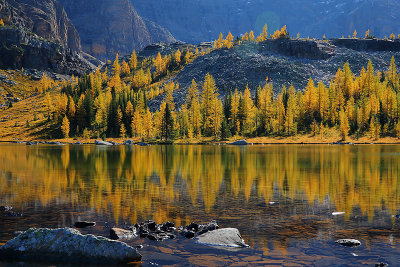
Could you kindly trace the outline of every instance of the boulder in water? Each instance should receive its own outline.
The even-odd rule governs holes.
[[[52,142],[46,142],[46,144],[51,145],[66,145],[60,142],[56,142],[50,141]]]
[[[111,228],[110,231],[110,238],[116,240],[120,239],[124,239],[126,240],[135,238],[137,236],[135,232],[131,230],[127,230],[119,228]]]
[[[356,247],[361,245],[361,242],[355,239],[340,239],[335,242],[343,246],[352,247]]]
[[[149,144],[144,142],[141,142],[136,145],[143,146],[149,146]]]
[[[223,229],[218,229],[211,231],[209,231],[205,233],[200,235],[196,238],[196,242],[200,244],[213,246],[234,247],[240,248],[241,247],[248,247],[248,246],[244,241],[240,234],[239,230],[235,228],[221,228]]]
[[[96,140],[95,143],[97,145],[99,145],[112,146],[114,145],[110,142],[100,140]]]
[[[98,237],[91,235],[82,235],[78,230],[69,228],[53,229],[42,228],[42,229],[31,228],[21,234],[17,237],[9,241],[4,245],[0,247],[0,260],[35,261],[39,261],[63,263],[71,263],[106,264],[121,264],[141,260],[141,256],[136,249],[122,242],[112,240],[102,237]]]
[[[124,143],[124,145],[133,145],[133,143],[134,145],[133,140],[126,140]]]
[[[251,143],[249,143],[245,140],[240,140],[236,141],[228,144],[231,145],[235,145],[240,146],[251,145]]]
[[[96,225],[96,222],[79,221],[78,221],[74,223],[74,226],[77,228],[82,228],[94,226]]]
[[[39,143],[35,141],[31,142],[26,142],[26,145],[38,145]]]

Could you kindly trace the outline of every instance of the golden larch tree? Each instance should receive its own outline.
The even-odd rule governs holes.
[[[137,67],[138,59],[137,61],[137,56],[135,51],[134,49],[130,57],[129,64],[131,70],[135,70]]]
[[[63,117],[61,128],[64,138],[69,138],[70,127],[70,123],[67,117],[68,116],[64,116],[64,119]]]

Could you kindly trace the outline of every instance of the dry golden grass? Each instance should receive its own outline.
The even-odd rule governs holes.
[[[44,95],[38,95],[33,97],[25,99],[19,103],[15,103],[13,107],[0,110],[0,141],[8,141],[17,139],[26,140],[35,140],[41,137],[49,125],[45,116],[45,106],[43,105]],[[36,121],[34,119],[36,113]]]
[[[0,141],[9,141],[18,139],[25,140],[35,140],[43,137],[49,125],[45,117],[46,109],[44,105],[44,94],[38,94],[37,89],[40,85],[40,81],[34,81],[19,71],[13,70],[0,70],[0,74],[5,75],[18,84],[11,86],[6,83],[0,83],[0,86],[4,88],[6,92],[1,93],[3,94],[10,93],[15,97],[19,97],[22,101],[13,104],[11,108],[0,108]],[[56,87],[49,92],[52,97],[60,93],[60,88]]]
[[[39,81],[32,81],[29,76],[24,75],[21,71],[17,70],[0,70],[0,75],[7,77],[7,79],[15,82],[18,84],[12,85],[5,82],[0,82],[0,87],[4,90],[0,93],[3,95],[10,93],[19,98],[24,99],[35,93],[39,85]],[[0,104],[6,103],[3,97],[0,97]]]

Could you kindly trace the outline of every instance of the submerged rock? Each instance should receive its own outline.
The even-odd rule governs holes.
[[[213,231],[210,231],[198,236],[196,239],[196,243],[213,246],[236,247],[249,247],[245,242],[241,236],[239,230],[235,228],[224,228],[220,229],[217,229]]]
[[[77,228],[82,228],[94,226],[96,225],[96,222],[79,221],[78,221],[74,223],[74,226]]]
[[[245,140],[240,140],[236,141],[228,144],[231,145],[236,145],[240,146],[249,145],[251,144],[249,143]]]
[[[113,145],[113,143],[105,141],[100,140],[96,140],[95,143],[97,145],[114,146]]]
[[[26,145],[38,145],[39,143],[35,141],[33,142],[26,142]]]
[[[353,247],[360,246],[361,244],[361,242],[355,239],[340,239],[335,242],[343,246],[349,247]]]
[[[149,144],[144,142],[141,142],[136,145],[143,146],[151,146]]]
[[[46,144],[51,145],[66,145],[64,143],[58,142],[46,142]]]
[[[63,263],[79,263],[102,264],[118,264],[141,260],[141,256],[136,249],[121,242],[112,240],[102,237],[98,237],[91,235],[83,235],[77,230],[69,228],[55,229],[39,229],[31,228],[15,238],[9,241],[4,245],[0,247],[0,260],[37,261],[41,261]]]
[[[332,212],[333,217],[334,216],[343,215],[346,213],[344,212]]]
[[[110,238],[115,240],[122,239],[132,239],[136,237],[137,236],[135,232],[131,230],[127,230],[119,228],[111,228],[110,231]]]
[[[4,214],[5,217],[21,217],[23,216],[22,213],[17,212],[10,210],[11,211],[6,211]]]
[[[134,145],[133,140],[127,140],[122,144],[127,145],[133,145],[133,143]]]

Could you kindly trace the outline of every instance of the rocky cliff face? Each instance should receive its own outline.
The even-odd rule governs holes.
[[[35,33],[39,36],[43,38],[60,44],[65,47],[77,50],[81,50],[81,44],[79,35],[74,26],[69,19],[64,9],[57,0],[0,0],[0,16],[7,24],[11,24],[18,27],[27,29],[27,30]]]
[[[5,69],[9,68],[14,69],[19,69],[23,68],[28,69],[34,69],[48,71],[54,73],[80,76],[95,70],[95,66],[86,61],[78,51],[63,47],[63,46],[50,41],[46,41],[36,35],[21,28],[13,27],[0,27],[0,68]]]
[[[166,30],[154,23],[143,19],[138,14],[129,0],[59,0],[63,5],[72,21],[80,34],[82,41],[82,47],[84,51],[101,59],[110,59],[114,57],[116,53],[125,54],[130,54],[134,48],[139,50],[149,44],[160,41],[173,42],[175,41],[174,37]]]
[[[325,33],[328,38],[352,35],[355,29],[363,36],[366,30],[370,29],[371,33],[379,37],[389,36],[392,32],[396,34],[400,26],[400,0],[330,0],[326,1],[304,0],[220,0],[216,1],[212,0],[191,1],[181,0],[131,0],[141,15],[167,28],[174,36],[180,40],[192,43],[197,43],[216,39],[221,31],[226,35],[230,30],[235,36],[253,30],[260,33],[265,22],[269,27],[269,32],[273,32],[279,27],[287,25],[291,35],[296,36],[298,32],[303,38],[307,36],[321,38]]]
[[[178,106],[184,103],[188,87],[190,86],[192,79],[201,84],[204,80],[205,75],[209,73],[214,77],[221,96],[236,88],[243,91],[247,84],[254,94],[258,86],[263,86],[267,76],[274,87],[274,91],[279,91],[284,84],[288,88],[292,83],[297,90],[304,89],[310,77],[317,81],[322,81],[327,85],[340,67],[349,62],[351,68],[354,73],[359,73],[362,67],[366,67],[370,59],[376,70],[387,71],[392,55],[398,63],[400,59],[400,42],[376,40],[336,39],[329,41],[285,40],[270,40],[260,43],[248,43],[229,49],[219,49],[196,59],[190,64],[186,65],[182,71],[173,79],[180,84],[180,89],[174,92],[174,98]],[[158,108],[164,96],[160,96],[149,103],[153,111]],[[153,46],[146,50],[156,55],[158,49],[163,52],[166,48]]]

